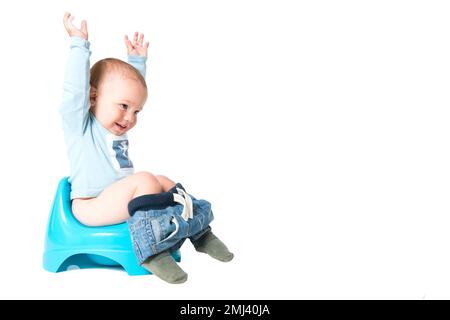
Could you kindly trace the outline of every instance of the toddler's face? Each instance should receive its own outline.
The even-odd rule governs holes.
[[[143,85],[138,80],[118,72],[110,72],[102,81],[98,89],[91,88],[91,110],[98,121],[109,131],[115,135],[119,136],[124,134],[136,125],[137,119],[137,115],[142,109],[147,97],[147,92]]]

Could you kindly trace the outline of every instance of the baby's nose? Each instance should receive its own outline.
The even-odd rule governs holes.
[[[126,114],[125,112],[124,120],[129,121],[127,122],[131,122],[132,118],[133,118],[133,114],[128,112]]]

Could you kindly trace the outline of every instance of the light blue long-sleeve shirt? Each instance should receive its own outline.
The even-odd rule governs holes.
[[[94,197],[98,196],[106,187],[119,180],[134,173],[133,165],[128,155],[128,139],[126,134],[119,136],[114,135],[101,125],[90,111],[89,91],[90,69],[90,42],[79,37],[72,37],[70,51],[64,79],[64,90],[62,102],[59,109],[63,122],[64,137],[67,145],[71,171],[69,181],[72,187],[71,199],[77,198]],[[139,56],[128,56],[128,62],[132,65],[145,77],[146,67],[146,58]]]

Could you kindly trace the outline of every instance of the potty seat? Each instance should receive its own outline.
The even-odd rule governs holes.
[[[123,268],[130,275],[144,275],[151,273],[140,266],[134,254],[127,222],[114,225],[95,227],[84,226],[72,214],[70,195],[71,187],[67,176],[60,180],[50,213],[46,234],[43,261],[44,269],[51,272],[59,272],[68,270],[100,267],[117,268]],[[182,259],[178,249],[172,254],[177,263]]]

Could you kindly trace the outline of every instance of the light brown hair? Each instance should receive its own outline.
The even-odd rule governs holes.
[[[107,73],[112,71],[116,71],[121,72],[126,76],[130,76],[140,82],[144,87],[146,91],[147,89],[146,82],[144,78],[138,70],[130,64],[118,59],[114,58],[106,58],[96,62],[90,69],[90,86],[98,89],[101,82],[104,78]]]

